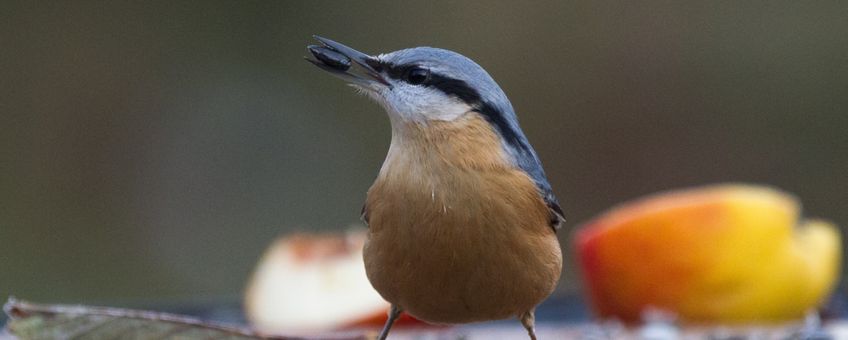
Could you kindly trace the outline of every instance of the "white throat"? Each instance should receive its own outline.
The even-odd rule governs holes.
[[[386,110],[394,126],[396,121],[406,123],[412,122],[425,124],[429,121],[453,121],[473,110],[471,106],[456,97],[447,95],[436,89],[397,83],[393,88],[367,89],[362,89],[364,93],[377,102]]]

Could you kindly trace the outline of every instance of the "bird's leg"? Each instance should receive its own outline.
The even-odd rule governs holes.
[[[521,314],[519,318],[522,324],[526,329],[531,340],[536,340],[535,327],[535,316],[534,309]]]
[[[377,338],[377,340],[384,340],[386,339],[391,328],[393,324],[399,316],[402,311],[401,308],[394,304],[392,304],[388,313],[388,319],[385,324],[383,328]]]

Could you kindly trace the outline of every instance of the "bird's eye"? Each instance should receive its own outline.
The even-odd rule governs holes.
[[[406,73],[405,80],[409,83],[414,85],[418,85],[422,84],[428,80],[430,76],[430,71],[427,69],[419,67],[411,67]]]

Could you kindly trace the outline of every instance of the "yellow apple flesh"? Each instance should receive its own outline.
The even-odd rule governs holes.
[[[766,322],[800,318],[807,311],[822,303],[833,287],[840,272],[841,246],[840,237],[834,225],[818,220],[799,221],[799,204],[792,196],[766,187],[738,185],[721,185],[659,194],[621,205],[588,222],[577,231],[575,246],[584,280],[595,312],[601,317],[637,321],[645,308],[652,307],[674,312],[683,320],[699,322]]]

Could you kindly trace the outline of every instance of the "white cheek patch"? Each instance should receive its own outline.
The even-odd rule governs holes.
[[[451,121],[460,117],[472,109],[469,105],[455,97],[447,95],[437,89],[401,83],[394,86],[391,90],[387,89],[373,97],[385,107],[390,115],[395,115],[403,120],[424,122],[430,120]]]

